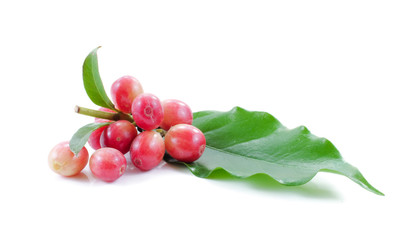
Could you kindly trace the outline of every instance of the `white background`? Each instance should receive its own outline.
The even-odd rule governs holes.
[[[0,84],[1,112],[0,239],[154,239],[377,239],[403,239],[403,167],[404,101],[402,84],[404,75],[404,6],[402,1],[203,1],[1,1],[0,6]],[[89,117],[78,115],[73,112],[74,105],[96,108],[86,95],[82,84],[81,67],[86,55],[98,45],[104,46],[99,50],[100,71],[107,93],[114,80],[123,75],[133,75],[141,81],[146,92],[154,93],[162,99],[176,98],[187,102],[193,110],[228,110],[237,105],[247,109],[270,112],[289,128],[305,125],[316,135],[328,138],[340,150],[346,161],[359,168],[370,183],[387,195],[383,198],[367,191],[343,176],[321,172],[309,183],[295,188],[255,179],[202,179],[193,176],[188,170],[164,164],[149,172],[142,173],[134,169],[131,163],[126,174],[114,183],[105,183],[93,177],[88,167],[78,177],[66,178],[56,175],[47,167],[47,154],[56,143],[69,139],[78,128],[92,121]]]

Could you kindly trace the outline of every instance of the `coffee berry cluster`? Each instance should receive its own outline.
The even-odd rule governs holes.
[[[126,120],[113,121],[99,118],[95,118],[95,122],[102,123],[111,123],[93,131],[88,139],[88,143],[95,151],[89,159],[89,154],[85,146],[76,156],[69,148],[69,142],[61,142],[54,147],[49,154],[48,161],[50,168],[57,173],[67,177],[79,174],[89,161],[90,170],[95,177],[108,182],[114,181],[123,175],[127,167],[127,161],[124,155],[129,152],[132,163],[139,169],[143,171],[151,170],[161,162],[166,152],[176,160],[189,163],[199,159],[205,150],[206,142],[204,134],[197,128],[192,126],[193,116],[191,109],[186,103],[173,99],[161,101],[153,94],[145,93],[139,81],[131,76],[123,76],[114,82],[111,87],[111,96],[116,109],[125,114],[132,117],[134,121]],[[100,107],[99,111],[115,113],[115,110]]]

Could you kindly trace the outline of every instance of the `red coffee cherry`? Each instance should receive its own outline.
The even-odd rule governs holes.
[[[89,162],[90,169],[94,176],[104,181],[108,182],[112,182],[122,176],[126,169],[127,165],[126,159],[123,154],[119,151],[115,149],[111,148],[102,148],[95,151],[90,158],[90,164]]]
[[[197,128],[191,125],[183,124],[179,124],[170,128],[170,130],[166,133],[165,138],[165,147],[167,152],[174,158],[180,161],[187,162],[192,162],[200,158],[204,151],[206,146],[206,140],[204,134]]]
[[[187,124],[191,125],[193,120],[193,115],[190,107],[185,103],[179,100],[173,99],[170,99],[162,101],[162,105],[164,114],[164,117],[162,122],[159,126],[165,130],[169,130],[172,126],[179,124]]]
[[[128,121],[124,120],[119,120],[107,126],[104,130],[101,135],[100,142],[101,147],[109,147],[114,148],[118,150],[123,154],[125,154],[129,151],[131,143],[132,143],[133,139],[137,136],[137,132],[136,128],[133,124]]]
[[[100,139],[102,133],[107,126],[104,126],[92,132],[89,138],[88,142],[91,147],[95,150],[101,148]],[[99,118],[95,118],[95,120],[94,121],[99,123],[106,122],[111,122],[113,121]],[[102,107],[98,109],[100,110],[98,111],[102,111],[114,113],[116,112],[112,110],[107,108]]]
[[[133,100],[139,95],[143,93],[143,89],[139,81],[135,78],[131,76],[123,76],[115,81],[112,85],[111,88],[111,96],[116,108],[123,112],[128,113],[130,113]]]
[[[160,101],[154,94],[143,93],[137,97],[133,102],[132,107],[132,115],[135,122],[137,126],[138,126],[144,130],[152,130],[160,126],[160,125],[163,120],[163,109]]]
[[[163,158],[165,151],[164,141],[160,134],[156,132],[152,131],[144,131],[137,136],[133,142],[131,146],[130,152],[131,160],[136,167],[143,171],[149,170],[155,167],[160,163]]]

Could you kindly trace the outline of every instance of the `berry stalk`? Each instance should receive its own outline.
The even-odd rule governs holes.
[[[134,123],[133,117],[129,115],[121,112],[117,112],[113,113],[96,110],[91,109],[83,107],[78,106],[76,105],[74,109],[75,112],[80,114],[93,117],[98,118],[116,121],[121,120],[126,120],[132,123]]]
[[[166,130],[159,128],[157,128],[156,131],[158,133],[162,136],[160,137],[165,137],[165,136],[167,132]]]

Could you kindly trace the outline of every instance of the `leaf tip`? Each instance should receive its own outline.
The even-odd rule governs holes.
[[[76,157],[77,155],[78,154],[80,150],[78,152],[77,150],[73,145],[73,143],[72,145],[70,140],[69,143],[70,151],[73,152],[73,153]]]
[[[375,194],[381,196],[385,196],[385,194],[374,187],[368,183],[365,188],[366,189]]]
[[[103,46],[98,46],[91,52],[95,52]]]

